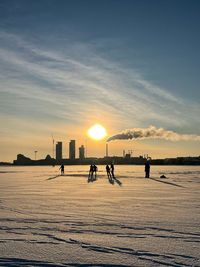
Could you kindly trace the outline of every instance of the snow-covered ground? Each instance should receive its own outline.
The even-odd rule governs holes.
[[[115,166],[115,174],[117,179],[110,183],[107,178],[104,166],[98,166],[98,180],[88,183],[88,166],[65,166],[65,176],[59,176],[58,166],[30,167],[0,167],[0,266],[200,266],[200,215],[199,211],[200,199],[200,166],[151,166],[151,179],[144,179],[144,166],[128,166]],[[158,178],[164,173],[167,178]]]

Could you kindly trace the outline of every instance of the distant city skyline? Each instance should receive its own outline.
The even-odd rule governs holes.
[[[200,64],[200,56],[199,52],[200,42],[199,28],[200,24],[200,2],[196,0],[191,1],[185,0],[162,1],[158,0],[101,0],[69,1],[43,0],[37,1],[29,0],[11,1],[0,1],[0,126],[0,161],[12,161],[19,152],[34,159],[37,150],[37,158],[43,158],[48,154],[52,155],[52,134],[55,141],[76,140],[76,154],[80,145],[84,145],[88,156],[104,157],[107,139],[128,129],[142,128],[147,130],[151,126],[174,132],[180,135],[191,135],[200,136],[200,92],[199,88],[200,80],[199,70]],[[196,140],[183,140],[145,139],[143,140],[114,140],[109,143],[109,155],[121,156],[123,150],[133,150],[135,155],[149,154],[154,158],[161,158],[183,156],[198,156],[200,152],[200,142]],[[101,140],[94,140],[88,137],[88,129],[95,124],[100,124],[106,128],[107,136]],[[63,147],[63,157],[68,157],[67,147]]]

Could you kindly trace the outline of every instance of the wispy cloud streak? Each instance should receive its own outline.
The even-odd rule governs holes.
[[[70,114],[73,121],[79,121],[88,120],[91,116],[104,110],[109,116],[118,118],[121,123],[133,124],[137,126],[151,123],[152,119],[157,124],[178,126],[191,123],[190,117],[197,121],[197,116],[191,107],[187,108],[183,100],[154,85],[142,78],[142,75],[132,69],[126,69],[113,61],[100,57],[96,52],[95,48],[81,43],[77,45],[78,53],[75,53],[73,45],[68,45],[64,51],[57,51],[37,46],[27,42],[18,36],[1,32],[0,39],[2,40],[0,48],[1,74],[1,80],[0,91],[9,93],[19,98],[25,98],[23,110],[30,109],[32,105],[28,105],[31,101],[35,103],[35,107],[42,112],[56,115],[62,119]],[[12,105],[10,108],[10,112],[12,112]],[[3,100],[7,100],[9,96]],[[43,105],[39,102],[43,101]],[[91,110],[94,111],[92,115]]]

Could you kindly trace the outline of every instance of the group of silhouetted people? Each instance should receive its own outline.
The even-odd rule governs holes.
[[[96,180],[97,175],[97,171],[98,169],[96,165],[94,164],[92,165],[90,165],[89,176],[88,175],[88,180],[94,180],[92,179]]]
[[[96,165],[94,164],[92,165],[90,165],[89,176],[88,174],[88,179],[89,183],[91,181],[95,181],[97,177],[97,173],[98,169]],[[115,178],[114,175],[114,165],[112,162],[109,167],[108,163],[106,166],[106,171],[109,179]]]
[[[114,178],[114,165],[112,162],[109,167],[108,163],[106,166],[106,170],[108,178]]]
[[[97,173],[98,169],[96,165],[94,164],[92,165],[90,165],[89,175],[88,178],[88,182],[89,180],[93,181],[91,180],[96,180],[97,176]],[[108,163],[106,166],[106,170],[108,178],[109,179],[115,178],[114,173],[114,165],[112,162],[109,167]],[[147,161],[145,164],[145,178],[149,178],[150,176],[150,163]],[[61,175],[64,174],[64,165],[62,164],[59,169],[61,170]]]

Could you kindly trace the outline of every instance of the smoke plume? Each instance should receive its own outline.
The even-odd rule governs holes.
[[[122,131],[122,132],[112,136],[107,139],[107,143],[108,142],[115,140],[119,140],[138,139],[156,138],[168,140],[175,141],[187,140],[200,141],[200,136],[189,134],[179,134],[175,132],[171,131],[167,131],[162,128],[157,128],[153,126],[150,127],[145,129],[139,128],[135,128]]]

